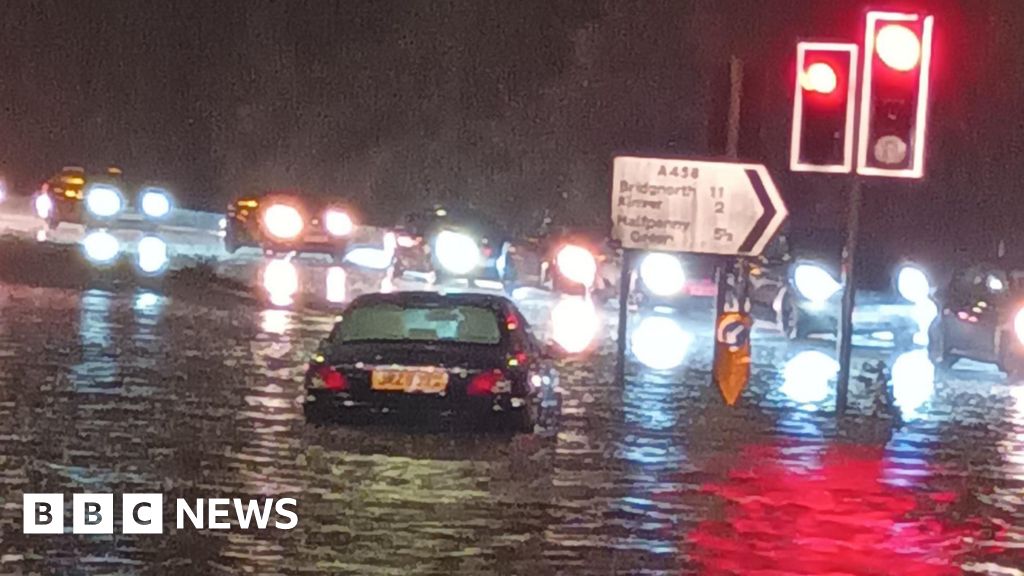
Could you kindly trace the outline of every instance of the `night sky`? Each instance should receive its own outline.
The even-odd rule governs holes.
[[[349,197],[371,218],[388,224],[412,199],[468,202],[527,227],[547,205],[573,223],[598,224],[607,215],[610,156],[617,152],[721,155],[728,55],[742,56],[747,69],[742,156],[767,163],[784,189],[797,226],[841,223],[844,178],[787,175],[789,112],[795,41],[803,36],[857,40],[863,3],[813,0],[551,0],[493,3],[476,0],[216,1],[19,1],[0,4],[0,171],[24,192],[66,163],[79,163],[97,169],[114,162],[131,178],[166,180],[186,205],[217,210],[234,194],[275,186]],[[998,237],[1017,232],[1024,210],[1018,196],[1024,173],[1020,157],[1024,143],[1024,3],[1017,0],[950,0],[918,3],[938,16],[935,94],[926,183],[879,182],[866,188],[865,236],[888,251],[993,251]]]

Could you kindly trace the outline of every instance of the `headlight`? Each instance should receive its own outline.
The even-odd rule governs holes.
[[[53,199],[46,193],[41,193],[34,199],[34,207],[37,215],[40,219],[47,220],[51,215],[53,208]]]
[[[140,198],[140,203],[142,211],[146,216],[153,218],[162,218],[166,216],[170,213],[172,206],[171,198],[168,192],[159,188],[148,188],[142,191]]]
[[[582,247],[569,244],[560,249],[556,257],[556,263],[561,274],[570,281],[589,287],[593,285],[596,276],[597,266],[596,260],[591,252]]]
[[[841,290],[842,286],[827,270],[820,266],[812,264],[798,264],[795,269],[793,275],[793,282],[798,292],[809,301],[816,303],[824,303]]]
[[[674,255],[663,253],[652,253],[645,256],[640,266],[640,278],[644,285],[656,296],[670,296],[682,292],[686,279],[686,275],[681,260]]]
[[[347,236],[353,232],[354,224],[351,218],[346,212],[334,209],[326,211],[324,218],[325,222],[325,226],[329,234],[338,237]]]
[[[102,185],[95,185],[90,188],[85,197],[86,206],[89,212],[98,217],[111,217],[116,215],[122,210],[124,202],[120,190],[112,186]]]
[[[931,286],[927,276],[923,270],[912,265],[906,265],[901,267],[897,275],[897,289],[901,297],[912,303],[917,304],[927,301],[931,292]]]
[[[112,235],[104,231],[97,231],[90,234],[84,238],[82,242],[85,253],[88,258],[95,263],[102,264],[107,264],[112,262],[117,256],[120,250],[120,245],[118,240]]]
[[[138,248],[138,264],[141,271],[147,274],[156,274],[164,270],[168,263],[168,253],[167,244],[161,239],[154,236],[146,236],[139,241]]]
[[[435,242],[435,250],[439,263],[448,271],[454,274],[466,274],[472,271],[478,265],[480,258],[480,250],[473,238],[461,233],[446,230],[439,233]]]
[[[263,220],[266,230],[272,235],[280,239],[289,240],[298,237],[301,233],[304,227],[303,218],[297,209],[291,206],[280,204],[273,204],[264,211]]]
[[[263,285],[272,303],[278,306],[287,306],[291,304],[299,288],[298,272],[294,264],[286,260],[272,260],[266,266],[263,273]]]
[[[1014,330],[1019,342],[1024,346],[1024,308],[1021,308],[1016,314],[1014,318]]]
[[[989,274],[986,280],[986,284],[988,288],[991,292],[1002,292],[1005,288],[1005,284],[1002,279],[997,276]]]
[[[633,332],[630,342],[633,355],[644,365],[653,370],[671,370],[677,368],[683,364],[694,336],[683,329],[681,325],[674,319],[663,316],[651,316],[644,319]]]

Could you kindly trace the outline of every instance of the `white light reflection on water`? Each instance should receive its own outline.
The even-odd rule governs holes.
[[[900,355],[894,362],[890,372],[891,381],[895,403],[900,409],[905,420],[911,420],[924,417],[925,413],[922,409],[932,398],[935,392],[935,371],[934,366],[929,359],[926,350],[920,349]]]
[[[837,361],[827,354],[816,350],[808,350],[799,353],[786,362],[783,372],[783,383],[781,390],[789,399],[807,410],[817,410],[828,399],[832,389],[832,382],[838,372],[839,366]]]

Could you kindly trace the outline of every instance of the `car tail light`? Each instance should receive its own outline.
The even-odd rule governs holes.
[[[504,379],[504,374],[498,370],[493,370],[495,371],[482,373],[474,377],[471,381],[467,389],[467,395],[472,396],[487,396],[492,394],[498,383]]]
[[[348,384],[347,379],[342,373],[330,366],[323,366],[318,370],[317,375],[323,383],[326,389],[336,391],[343,391],[348,389]]]

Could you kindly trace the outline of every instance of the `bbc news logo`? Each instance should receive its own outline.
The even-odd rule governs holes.
[[[199,498],[192,501],[179,497],[174,504],[177,530],[192,529],[226,530],[234,527],[229,521],[233,516],[239,529],[269,529],[291,530],[297,526],[296,500],[292,498],[273,499]],[[163,534],[163,495],[158,493],[140,494],[122,494],[120,508],[121,534]],[[24,493],[23,498],[23,534],[61,534],[65,533],[64,495],[60,493]],[[72,534],[113,534],[115,513],[114,494],[72,494]]]

